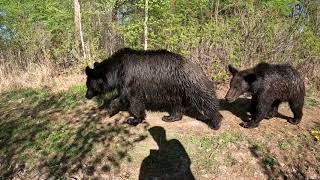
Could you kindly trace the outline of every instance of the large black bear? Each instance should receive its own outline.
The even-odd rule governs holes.
[[[169,122],[181,120],[186,107],[194,107],[202,117],[200,119],[206,121],[211,128],[215,129],[219,129],[222,117],[219,111],[219,103],[216,97],[214,84],[205,75],[199,67],[182,56],[165,50],[147,50],[147,51],[125,48],[115,52],[112,56],[100,63],[95,63],[93,70],[87,66],[85,70],[87,77],[87,91],[86,96],[89,100],[93,97],[115,89],[117,90],[119,95],[111,103],[110,108],[113,112],[117,112],[119,106],[124,104],[129,108],[129,112],[134,117],[128,119],[127,124],[136,125],[142,122],[145,118],[145,110],[146,104],[166,104],[172,106],[169,116],[164,116],[162,119]]]
[[[253,68],[240,71],[231,65],[228,66],[229,70],[233,77],[230,82],[230,87],[225,98],[229,102],[233,102],[241,95],[246,92],[250,92],[252,96],[251,105],[251,110],[250,108],[252,120],[242,125],[246,128],[252,128],[257,127],[262,119],[266,118],[270,118],[276,115],[278,110],[279,104],[286,101],[289,102],[290,107],[294,115],[293,119],[287,120],[293,124],[297,124],[301,121],[303,114],[303,110],[305,91],[305,87],[304,82],[300,74],[291,66],[287,64],[277,65],[263,62],[258,64]]]

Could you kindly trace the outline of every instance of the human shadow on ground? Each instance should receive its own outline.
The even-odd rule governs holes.
[[[55,94],[46,93],[36,90],[18,90],[20,91],[1,94],[0,101],[0,120],[0,178],[9,179],[28,179],[73,178],[82,179],[87,177],[98,178],[102,177],[99,175],[112,173],[118,169],[123,161],[131,162],[131,158],[128,154],[128,150],[132,148],[134,144],[147,138],[144,132],[146,132],[147,124],[142,125],[143,132],[137,132],[133,131],[131,126],[122,123],[125,115],[120,114],[112,121],[106,121],[107,113],[93,106],[89,106],[82,98],[77,95]]]
[[[175,139],[169,140],[166,139],[166,133],[164,128],[156,126],[149,129],[149,132],[157,144],[159,148],[157,150],[153,149],[150,149],[150,154],[142,162],[140,169],[139,180],[161,179],[162,180],[193,180],[195,179],[190,169],[191,161],[186,151],[183,146],[179,141]]]

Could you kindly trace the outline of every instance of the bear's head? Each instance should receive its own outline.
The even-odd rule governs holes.
[[[248,92],[252,84],[252,83],[256,81],[256,75],[251,69],[242,71],[240,71],[236,68],[231,65],[228,66],[229,71],[232,75],[231,81],[230,82],[230,86],[225,98],[228,102],[232,102],[236,100],[238,97],[246,92]]]
[[[89,99],[91,99],[96,96],[103,94],[108,91],[108,85],[104,75],[96,69],[97,64],[95,62],[95,68],[93,69],[87,66],[85,70],[85,72],[87,76],[86,86],[87,86],[86,98]]]

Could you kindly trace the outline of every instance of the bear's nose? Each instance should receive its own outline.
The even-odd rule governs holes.
[[[93,97],[92,93],[91,93],[88,91],[85,96],[87,99],[92,99]]]
[[[218,124],[212,127],[214,128],[211,129],[215,130],[219,130],[221,126],[221,124]]]
[[[225,99],[227,102],[231,103],[235,101],[235,98],[233,98],[226,96]]]

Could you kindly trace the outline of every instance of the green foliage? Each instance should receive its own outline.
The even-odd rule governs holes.
[[[290,148],[296,143],[297,143],[296,140],[292,139],[286,139],[278,143],[278,145],[279,149],[284,150],[286,150]]]
[[[314,98],[310,97],[307,97],[306,99],[306,103],[305,101],[307,107],[316,107],[320,105],[320,102]]]
[[[311,135],[318,141],[320,141],[320,128],[313,128],[315,129],[311,130]]]
[[[223,133],[215,137],[208,136],[204,136],[199,139],[200,138],[194,138],[190,141],[194,144],[200,145],[198,147],[204,150],[213,149],[219,149],[227,147],[230,143],[231,144],[243,141],[244,139],[244,137],[240,134],[238,134],[230,132],[223,132]]]
[[[254,1],[244,0],[240,1],[222,0],[217,1],[203,0],[149,0],[148,39],[148,49],[164,48],[184,55],[201,65],[209,76],[216,80],[225,81],[229,78],[224,67],[229,63],[244,67],[251,66],[260,61],[265,61],[282,63],[286,62],[296,65],[306,64],[310,61],[319,57],[320,51],[320,40],[318,22],[319,1],[301,2],[297,0],[272,0]],[[46,1],[20,1],[16,0],[8,1],[0,0],[1,9],[6,15],[0,19],[0,25],[5,25],[12,30],[14,35],[12,39],[0,39],[1,46],[8,62],[18,61],[21,65],[27,62],[36,62],[47,60],[59,63],[72,62],[79,59],[78,48],[75,43],[74,18],[73,2],[52,0]],[[145,0],[126,1],[118,0],[108,1],[94,0],[92,1],[82,1],[81,6],[84,40],[88,56],[84,63],[99,60],[108,56],[118,49],[124,46],[139,49],[143,49],[143,37]],[[293,9],[299,2],[303,10],[298,13]],[[317,77],[311,80],[317,82]]]
[[[14,90],[6,92],[2,94],[2,99],[4,99],[8,101],[18,101],[22,103],[28,103],[33,106],[38,108],[39,109],[48,108],[67,109],[71,109],[78,105],[79,103],[85,99],[86,86],[82,85],[73,85],[75,86],[71,86],[68,90],[59,92],[54,95],[50,95],[47,91],[48,90],[40,89],[26,89]]]
[[[44,98],[48,96],[48,93],[43,90],[37,89],[33,89],[29,88],[31,89],[22,89],[11,91],[6,92],[2,94],[2,98],[3,98],[9,101],[10,100],[14,101],[18,100],[22,100],[29,99],[31,100]]]
[[[263,2],[266,8],[270,10],[270,11],[274,11],[274,10],[278,12],[282,15],[284,16],[288,16],[292,11],[294,5],[300,2],[297,0],[263,0]]]
[[[66,177],[66,174],[77,172],[81,163],[96,166],[96,164],[102,165],[105,169],[116,168],[119,166],[120,162],[126,155],[129,148],[134,142],[138,142],[144,139],[144,135],[132,133],[129,128],[122,125],[114,124],[107,124],[100,121],[106,117],[99,109],[79,106],[83,95],[83,85],[75,85],[65,92],[53,93],[38,89],[22,89],[15,91],[6,92],[0,94],[0,156],[3,163],[0,167],[0,179],[9,179],[17,176],[17,170],[23,165],[23,174],[18,176],[28,179],[32,178],[37,172],[46,172],[41,176],[45,179],[58,179]]]
[[[266,148],[266,144],[262,142],[254,142],[256,143],[252,143],[250,147],[250,149],[251,149],[256,152],[264,152]]]
[[[77,84],[72,86],[68,89],[68,91],[69,93],[74,94],[82,95],[84,96],[86,92],[87,88],[85,85],[81,84]]]
[[[274,158],[270,156],[268,156],[264,158],[263,161],[264,165],[269,169],[272,169],[276,164],[277,166],[277,160]]]

